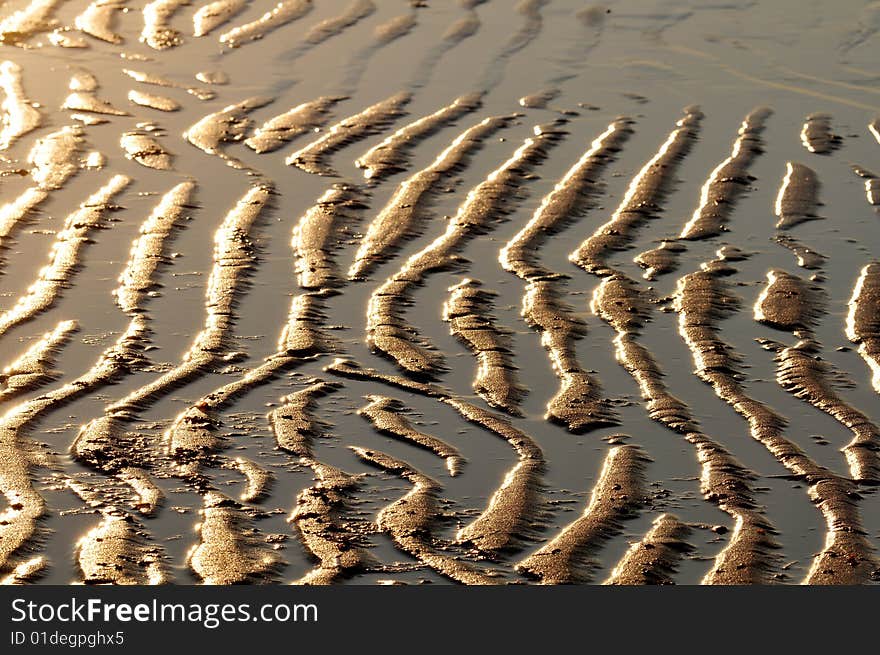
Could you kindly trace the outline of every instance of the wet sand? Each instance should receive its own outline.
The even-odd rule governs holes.
[[[568,0],[411,3],[218,0],[92,1],[15,0],[0,8],[0,581],[12,584],[806,584],[870,584],[880,579],[880,252],[880,93],[876,88],[878,33],[864,28],[872,8],[862,1],[801,11],[794,3],[576,2]]]

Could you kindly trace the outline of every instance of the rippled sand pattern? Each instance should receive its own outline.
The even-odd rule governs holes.
[[[838,7],[797,12],[795,3],[581,2],[558,0],[424,2],[349,0],[90,1],[15,0],[0,10],[0,584],[872,584],[880,579],[880,94],[876,87],[879,35]]]

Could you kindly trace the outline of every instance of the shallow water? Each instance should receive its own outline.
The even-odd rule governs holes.
[[[806,484],[749,433],[748,423],[700,379],[669,299],[679,281],[728,244],[748,254],[725,281],[740,305],[717,320],[717,336],[740,355],[741,387],[788,420],[784,435],[830,474],[847,481],[853,474],[841,449],[853,438],[848,427],[778,385],[774,355],[754,340],[767,337],[790,347],[798,337],[755,321],[752,308],[774,267],[816,282],[826,296],[811,335],[840,399],[880,425],[870,369],[844,331],[849,301],[862,268],[878,258],[880,221],[852,164],[880,173],[880,144],[868,127],[880,111],[878,8],[869,2],[582,2],[377,3],[319,42],[307,38],[314,26],[359,2],[322,2],[253,40],[231,48],[220,40],[231,29],[258,19],[275,3],[252,2],[204,37],[192,37],[197,3],[180,6],[167,21],[180,34],[158,50],[141,41],[145,3],[126,3],[112,23],[123,43],[107,43],[74,27],[88,1],[58,3],[32,23],[0,23],[5,36],[0,57],[20,66],[22,89],[42,120],[3,151],[2,202],[11,202],[32,184],[28,154],[37,140],[77,122],[75,112],[107,120],[83,127],[76,172],[1,239],[0,309],[8,311],[39,277],[67,216],[116,173],[131,177],[51,298],[51,307],[9,328],[0,339],[4,367],[62,320],[77,320],[80,329],[51,359],[58,376],[5,403],[3,454],[16,471],[23,453],[43,453],[42,463],[21,469],[46,504],[33,532],[0,565],[4,575],[21,562],[42,555],[39,583],[104,582],[82,571],[75,543],[106,514],[130,517],[141,541],[166,569],[166,580],[187,585],[201,581],[186,556],[198,544],[203,495],[216,490],[257,530],[252,541],[281,557],[267,572],[247,557],[253,544],[234,537],[219,544],[218,568],[243,566],[242,581],[298,582],[316,565],[288,518],[315,475],[307,462],[278,448],[265,414],[314,377],[343,383],[342,389],[316,400],[314,415],[326,423],[312,441],[313,458],[359,477],[344,508],[332,519],[375,560],[335,577],[344,584],[450,582],[446,577],[397,547],[388,525],[376,526],[380,512],[412,488],[411,482],[361,461],[349,445],[390,453],[438,482],[439,513],[415,533],[435,550],[493,570],[501,582],[531,582],[514,568],[583,513],[616,434],[649,456],[633,514],[579,550],[588,561],[575,564],[579,580],[601,583],[662,512],[671,513],[693,528],[670,580],[686,585],[701,582],[735,534],[734,520],[701,490],[697,452],[683,435],[650,418],[634,378],[615,360],[614,329],[589,309],[600,277],[570,263],[568,256],[614,214],[632,180],[668,137],[685,106],[698,105],[705,117],[660,197],[649,197],[650,216],[627,235],[625,250],[607,252],[606,266],[640,283],[651,312],[637,338],[661,366],[669,392],[685,403],[705,434],[743,465],[758,509],[779,546],[757,564],[763,582],[800,583],[825,545],[827,528]],[[477,552],[455,534],[479,515],[518,458],[517,450],[441,401],[372,380],[345,379],[323,369],[339,356],[388,374],[405,374],[368,344],[365,319],[370,294],[443,233],[468,195],[543,125],[562,119],[560,139],[527,172],[515,171],[511,189],[479,215],[487,224],[455,243],[456,267],[427,272],[400,306],[406,321],[444,356],[435,380],[454,396],[488,408],[472,387],[478,361],[441,318],[449,288],[469,276],[491,291],[491,324],[510,331],[510,357],[527,392],[511,422],[541,449],[544,463],[530,527],[499,552]],[[565,277],[556,286],[586,330],[573,349],[620,423],[575,434],[543,417],[559,383],[538,334],[520,316],[525,281],[500,267],[499,252],[518,233],[569,169],[614,119],[629,116],[633,132],[596,180],[588,205],[540,245],[533,260]],[[326,244],[339,274],[324,281],[323,318],[316,323],[333,342],[302,353],[214,413],[221,443],[195,456],[197,473],[167,452],[165,434],[179,414],[276,353],[292,296],[301,293],[291,250],[291,230],[332,184],[357,184],[367,195],[366,205],[341,217]],[[166,495],[153,514],[144,514],[114,465],[96,466],[70,452],[80,428],[113,404],[181,363],[211,314],[206,304],[216,231],[238,199],[256,184],[270,184],[274,193],[245,238],[248,270],[220,295],[234,294],[231,324],[211,361],[138,407],[124,427],[137,438],[108,442],[111,453],[131,455]],[[193,198],[165,245],[163,261],[135,315],[146,318],[145,361],[128,362],[110,384],[97,384],[10,433],[17,404],[32,402],[85,374],[131,324],[112,296],[134,240],[161,195],[185,179],[197,183]],[[461,132],[487,117],[519,113],[431,187],[413,235],[358,282],[344,279],[367,228],[405,179],[428,166]],[[648,282],[633,257],[679,234],[699,204],[701,186],[730,152],[741,122],[755,106],[771,107],[756,158],[718,236],[686,243],[675,270]],[[473,91],[483,93],[481,107],[414,138],[387,178],[366,180],[354,161],[395,131]],[[454,478],[436,454],[378,433],[358,412],[370,393],[398,398],[414,427],[458,447],[467,463]],[[413,94],[401,112],[342,140],[322,160],[337,176],[312,175],[284,161],[342,121],[401,91]],[[779,232],[774,208],[788,161],[807,165],[819,180],[818,217]],[[258,154],[243,143],[264,121],[322,96],[344,96],[318,121],[272,152]],[[863,480],[857,507],[868,545],[860,554],[861,582],[871,582],[880,525],[880,496]],[[93,95],[128,116],[62,110],[72,75],[91,73],[99,84]],[[256,96],[271,101],[217,123],[213,153],[196,147],[182,135],[204,117]],[[136,130],[152,135],[172,157],[169,171],[145,167],[120,146],[121,135]],[[819,155],[806,149],[800,135],[808,114],[826,113],[840,146]],[[228,464],[243,456],[273,474],[267,493],[254,502],[239,501],[245,478]],[[818,270],[807,270],[772,238],[783,233],[827,257]],[[181,109],[167,112],[128,101],[130,90],[171,98]],[[15,497],[22,480],[3,479],[10,525],[23,521]],[[519,99],[549,89],[559,91],[542,109]],[[15,128],[14,91],[6,85],[5,129]],[[167,86],[139,82],[122,69],[162,76]],[[48,3],[15,1],[2,6],[2,16]],[[99,170],[85,167],[86,154],[95,149],[107,159]],[[82,40],[84,48],[59,48],[54,34]],[[205,84],[195,74],[221,71],[223,84]],[[449,36],[447,30],[464,19],[470,27]],[[76,495],[71,481],[93,493]]]

